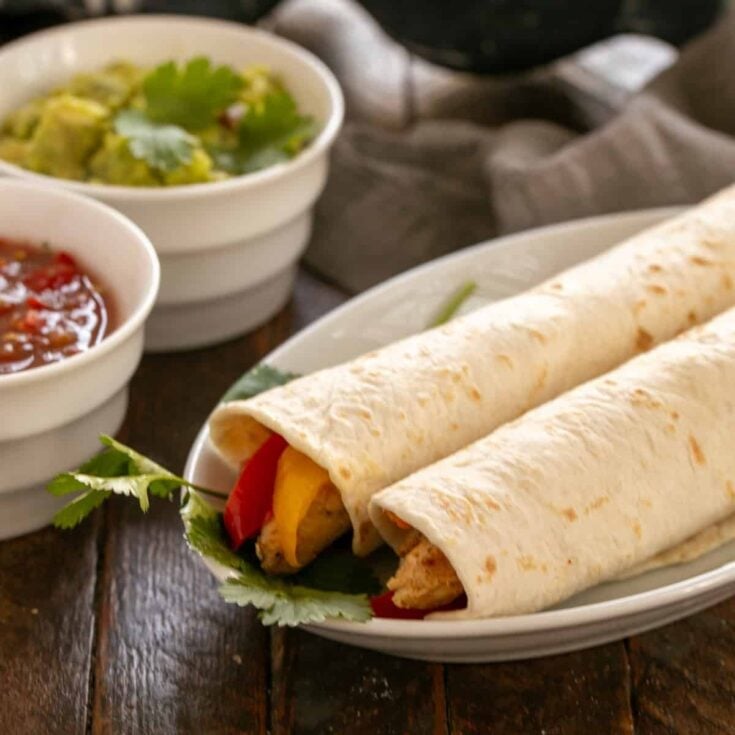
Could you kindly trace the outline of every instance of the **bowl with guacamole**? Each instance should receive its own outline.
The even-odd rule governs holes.
[[[147,348],[154,350],[184,349],[215,343],[248,331],[273,315],[289,298],[297,262],[310,235],[313,206],[326,181],[329,150],[341,125],[344,103],[337,82],[327,68],[306,50],[268,33],[233,23],[181,16],[135,16],[70,24],[29,36],[0,48],[0,174],[71,189],[108,203],[138,223],[153,241],[162,265],[161,293],[148,325]]]

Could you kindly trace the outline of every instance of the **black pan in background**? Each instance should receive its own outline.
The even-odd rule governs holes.
[[[537,66],[620,32],[630,31],[653,35],[678,45],[712,25],[727,0],[359,0],[391,36],[418,54],[440,65],[478,72],[511,72]],[[0,0],[0,42],[65,21],[88,17],[88,6],[84,0]],[[125,2],[102,0],[110,12],[123,4],[147,12],[182,13],[226,18],[252,24],[276,6],[280,0],[129,0]]]
[[[710,26],[724,7],[724,0],[360,0],[390,35],[419,55],[439,65],[479,72],[502,72],[526,69],[555,59],[620,32],[638,32],[655,36],[678,45]]]

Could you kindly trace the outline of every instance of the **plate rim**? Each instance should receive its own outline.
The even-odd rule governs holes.
[[[545,610],[519,615],[477,619],[407,620],[376,618],[361,623],[336,619],[300,626],[313,632],[330,631],[367,639],[409,637],[413,640],[499,638],[521,635],[548,633],[552,631],[599,624],[611,624],[629,617],[675,606],[688,598],[702,596],[735,582],[735,559],[719,567],[682,580],[610,600],[595,602],[557,610]],[[351,298],[291,336],[275,349],[263,356],[261,360],[277,366],[284,352],[288,352],[294,340],[308,340],[311,334],[340,318],[342,314],[427,271],[441,270],[449,264],[471,258],[481,251],[491,251],[499,247],[549,234],[562,234],[567,231],[610,225],[625,220],[641,220],[643,228],[683,211],[685,207],[667,206],[639,209],[582,218],[530,229],[480,242],[424,263],[392,277]],[[183,477],[190,480],[203,449],[208,441],[208,415],[196,436],[187,456]],[[222,576],[214,563],[202,558],[203,563],[222,582]]]

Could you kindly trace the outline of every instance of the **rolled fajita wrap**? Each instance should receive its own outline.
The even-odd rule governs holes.
[[[372,519],[388,542],[403,556],[390,585],[396,606],[434,608],[465,592],[468,607],[446,615],[468,618],[523,614],[543,609],[601,581],[609,580],[686,541],[687,545],[653,563],[674,563],[707,547],[706,528],[720,524],[710,535],[726,533],[723,523],[735,512],[735,311],[731,311],[534,410],[457,453],[410,476],[374,496],[370,506]]]
[[[353,552],[364,556],[381,541],[368,515],[368,502],[376,492],[465,446],[568,389],[612,369],[634,356],[735,304],[735,188],[730,188],[678,217],[639,234],[594,259],[570,269],[535,288],[349,362],[307,376],[248,400],[225,403],[212,414],[209,426],[213,446],[233,468],[242,469],[272,436],[282,437],[287,447],[279,465],[273,498],[273,513],[259,530],[258,552],[265,570],[286,573],[302,567],[338,536],[353,529]]]

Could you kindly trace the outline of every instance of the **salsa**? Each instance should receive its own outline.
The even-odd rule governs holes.
[[[107,332],[110,320],[110,306],[93,279],[80,268],[74,258],[64,251],[53,251],[46,246],[39,247],[27,243],[0,238],[0,375],[14,373],[59,361],[88,349],[101,341]]]

